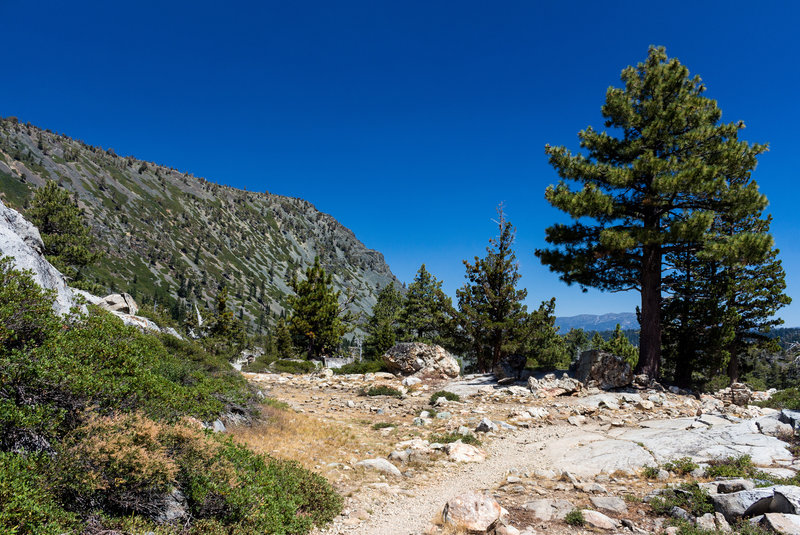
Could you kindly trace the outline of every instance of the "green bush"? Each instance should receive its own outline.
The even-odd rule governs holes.
[[[164,496],[175,486],[183,492],[192,518],[215,520],[230,528],[231,533],[305,533],[313,527],[330,521],[341,509],[341,498],[323,478],[304,469],[296,464],[256,454],[230,440],[187,424],[164,424],[135,414],[109,417],[92,417],[67,437],[56,459],[53,471],[57,489],[67,506],[82,513],[98,508],[117,515],[135,513],[150,517],[159,511]]]
[[[429,442],[443,444],[452,443],[461,440],[463,443],[475,446],[481,446],[481,441],[472,434],[463,435],[453,432],[444,434],[434,434],[429,437]]]
[[[334,369],[334,373],[339,375],[352,374],[361,374],[381,372],[387,371],[384,363],[380,360],[364,360],[347,364],[337,369]]]
[[[676,473],[681,475],[685,475],[690,473],[699,467],[699,465],[693,462],[690,457],[684,457],[679,459],[667,462],[662,466],[665,470]]]
[[[460,401],[460,396],[454,393],[446,391],[437,391],[431,395],[429,402],[432,406],[439,397],[443,397],[449,401]]]
[[[706,513],[714,513],[714,508],[707,492],[695,482],[683,484],[676,488],[668,488],[664,489],[661,495],[652,498],[649,503],[654,512],[660,515],[665,515],[669,513],[673,507],[680,507],[695,516],[701,516]]]
[[[568,525],[575,526],[582,526],[585,524],[585,520],[581,510],[579,509],[574,509],[565,515],[565,521]]]
[[[656,479],[659,474],[659,468],[652,466],[647,466],[643,468],[642,473],[643,477],[650,479]]]
[[[705,471],[705,475],[710,478],[729,477],[754,477],[756,470],[749,455],[743,455],[738,457],[729,457],[725,459],[711,461]]]
[[[310,361],[280,360],[278,360],[273,363],[272,368],[277,372],[281,373],[302,374],[314,372],[317,368],[314,362]]]
[[[78,527],[78,520],[76,516],[64,510],[59,504],[57,498],[51,491],[46,471],[41,468],[49,461],[46,456],[31,455],[27,457],[17,453],[0,452],[0,533],[19,535],[57,535],[69,532]]]
[[[389,396],[399,398],[403,396],[402,392],[392,387],[384,385],[380,385],[371,387],[363,393],[367,396]]]
[[[797,386],[776,392],[767,400],[757,403],[757,405],[764,407],[769,407],[777,409],[781,409],[800,410],[800,390]]]
[[[265,354],[260,356],[253,360],[253,362],[246,364],[242,367],[242,372],[257,373],[265,373],[270,372],[270,365],[276,361],[275,358]]]
[[[179,529],[153,525],[148,519],[162,507],[164,496],[176,487],[187,497],[191,523],[181,533],[240,535],[252,533],[306,533],[314,526],[330,521],[341,510],[341,498],[323,478],[293,463],[262,456],[182,420],[188,417],[210,420],[226,410],[244,410],[255,400],[244,379],[230,367],[224,355],[213,355],[194,342],[142,333],[109,314],[90,307],[90,314],[61,319],[52,313],[52,295],[35,285],[28,274],[13,270],[7,260],[0,260],[0,532],[20,535],[86,532],[85,519],[92,518],[91,532],[97,525],[126,532],[178,533]]]
[[[372,425],[373,430],[377,430],[396,427],[396,424],[395,424],[388,422],[379,422]]]

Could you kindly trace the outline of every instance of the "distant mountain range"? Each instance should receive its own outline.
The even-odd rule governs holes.
[[[615,330],[617,323],[624,329],[639,329],[639,324],[635,313],[623,312],[625,313],[608,313],[600,315],[584,314],[573,316],[556,318],[555,325],[560,328],[562,334],[570,330],[571,328],[582,329],[589,331],[600,331]]]

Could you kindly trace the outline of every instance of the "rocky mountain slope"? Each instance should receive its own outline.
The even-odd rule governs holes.
[[[121,157],[107,150],[9,118],[0,120],[0,196],[11,206],[22,210],[35,188],[53,179],[77,196],[104,256],[87,274],[108,291],[126,290],[141,302],[171,307],[175,316],[183,316],[193,304],[210,306],[219,287],[227,285],[234,309],[255,331],[271,323],[283,310],[292,274],[298,274],[318,256],[340,290],[355,295],[351,307],[356,311],[369,311],[376,300],[376,287],[399,283],[379,252],[366,248],[351,231],[304,200],[222,186],[187,173],[130,157]]]

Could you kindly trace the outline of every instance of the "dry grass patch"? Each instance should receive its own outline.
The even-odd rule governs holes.
[[[324,421],[316,417],[273,406],[265,405],[261,411],[261,418],[251,426],[240,426],[232,428],[231,432],[235,439],[243,443],[255,451],[278,457],[297,461],[304,467],[329,475],[330,470],[325,466],[331,463],[346,463],[366,457],[366,452],[371,451],[373,456],[385,456],[385,446],[374,442],[374,433],[341,422],[331,421]]]

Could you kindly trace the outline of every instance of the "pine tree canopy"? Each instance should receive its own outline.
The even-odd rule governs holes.
[[[564,147],[546,146],[546,154],[563,181],[546,189],[546,200],[576,220],[570,224],[556,224],[546,229],[546,241],[554,247],[536,250],[537,257],[565,282],[612,291],[638,290],[642,294],[640,352],[637,371],[653,378],[659,375],[661,334],[660,313],[664,255],[699,245],[695,254],[708,258],[762,258],[773,245],[769,233],[753,231],[727,236],[712,231],[713,222],[722,213],[738,220],[763,210],[767,202],[750,175],[756,164],[756,157],[768,147],[738,140],[743,123],[720,123],[721,112],[715,101],[704,96],[705,85],[675,58],[668,58],[663,47],[651,47],[646,61],[622,71],[623,88],[609,87],[601,110],[608,130],[601,132],[589,127],[579,133],[581,153],[573,153]],[[574,190],[566,181],[578,183]]]
[[[79,278],[81,269],[95,261],[99,256],[91,251],[92,241],[87,227],[84,222],[84,213],[69,192],[61,187],[54,181],[50,180],[35,191],[30,207],[26,214],[40,231],[45,248],[45,255],[54,266],[67,276],[73,279]]]
[[[334,290],[332,276],[323,269],[317,256],[313,266],[306,269],[304,281],[293,278],[290,285],[296,294],[288,298],[291,313],[288,324],[296,347],[305,351],[310,358],[317,358],[329,354],[339,346],[341,339],[351,328],[348,324],[350,317],[339,303],[341,292]]]
[[[382,355],[395,344],[399,321],[400,313],[403,303],[403,297],[393,284],[388,284],[379,292],[377,301],[372,310],[372,314],[368,319],[365,326],[367,334],[364,344],[366,357],[375,358]]]
[[[419,342],[442,345],[446,347],[451,346],[453,325],[453,319],[455,315],[451,299],[441,290],[442,282],[428,271],[423,263],[415,276],[414,282],[408,286],[404,305],[400,313],[400,322],[399,337],[402,342]]]

